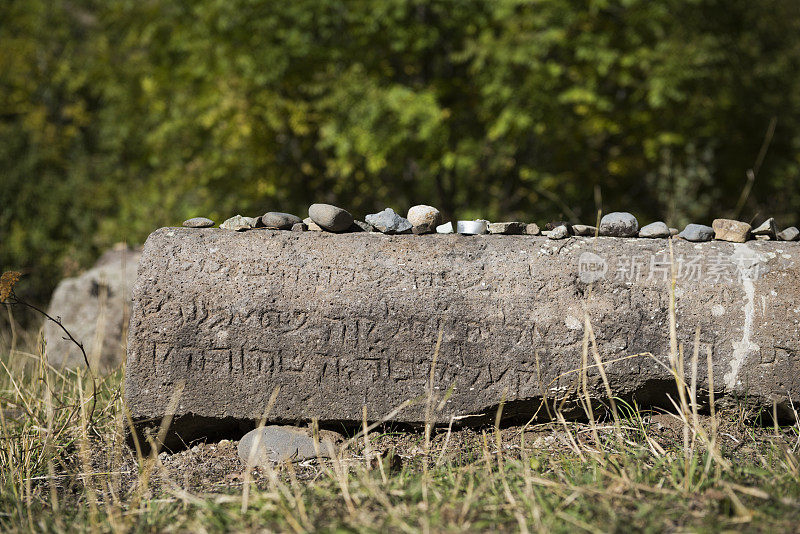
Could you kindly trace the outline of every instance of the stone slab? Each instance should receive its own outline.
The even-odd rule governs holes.
[[[665,394],[674,391],[669,359],[670,240],[572,237],[558,242],[536,236],[448,235],[392,236],[374,233],[337,234],[256,230],[237,233],[214,229],[161,228],[147,238],[134,289],[126,375],[126,399],[136,421],[157,421],[165,415],[171,394],[180,383],[184,386],[176,411],[176,426],[183,420],[188,434],[219,421],[258,421],[275,387],[281,387],[268,421],[360,422],[364,405],[369,419],[416,423],[431,419],[438,423],[479,421],[506,399],[504,414],[528,418],[539,406],[544,393],[550,400],[573,393],[580,377],[585,313],[589,318],[615,395],[636,400],[640,406],[669,405]],[[697,373],[701,391],[707,389],[706,351],[711,349],[717,399],[750,403],[771,411],[774,400],[782,413],[789,414],[789,399],[800,400],[800,244],[781,242],[693,243],[675,239],[677,329],[689,369],[695,331],[699,328],[701,361]],[[596,366],[587,370],[591,391],[599,400],[605,397]],[[441,346],[434,366],[434,350],[441,332]],[[432,405],[425,400],[430,391],[437,399]],[[392,415],[397,406],[415,401]]]

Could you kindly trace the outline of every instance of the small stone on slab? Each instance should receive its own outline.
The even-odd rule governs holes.
[[[221,224],[220,228],[228,230],[239,231],[247,230],[256,227],[258,222],[258,218],[241,216],[242,215],[237,215],[228,219]]]
[[[756,236],[768,236],[769,239],[777,239],[777,229],[774,218],[769,218],[760,225],[751,231],[752,234]]]
[[[683,231],[678,234],[678,236],[688,241],[695,242],[703,242],[712,240],[714,235],[714,230],[712,227],[705,225],[691,223],[686,226]]]
[[[296,232],[303,232],[308,230],[308,228],[306,224],[302,222],[298,223],[297,223],[292,226],[291,231]]]
[[[436,227],[436,233],[443,234],[450,234],[454,233],[454,230],[452,222],[447,222]]]
[[[427,223],[416,225],[412,227],[412,233],[415,235],[421,235],[425,234],[434,233],[434,229],[431,224]]]
[[[318,204],[312,204],[309,208],[309,216],[317,225],[326,230],[333,232],[342,232],[350,228],[353,223],[353,217],[350,213],[343,209],[329,204]]]
[[[785,241],[797,241],[800,237],[800,231],[795,227],[788,227],[782,231],[777,234],[778,239]]]
[[[625,212],[612,212],[602,217],[599,228],[599,235],[603,236],[618,237],[633,237],[637,236],[639,228],[638,221],[631,213]]]
[[[349,230],[351,232],[376,232],[376,230],[371,224],[358,220],[354,220],[354,221]]]
[[[740,243],[747,241],[751,228],[750,224],[744,222],[728,219],[715,219],[712,224],[715,234],[715,239],[725,241]]]
[[[280,212],[267,212],[261,218],[261,222],[264,227],[272,229],[277,229],[286,230],[291,229],[293,225],[302,222],[301,218],[291,214]]]
[[[427,223],[432,228],[441,224],[442,218],[440,211],[432,206],[424,205],[417,205],[410,208],[408,211],[406,219],[414,226],[419,226]]]
[[[530,223],[525,226],[525,234],[528,235],[538,235],[541,233],[540,228],[536,223]]]
[[[183,222],[182,225],[189,228],[205,228],[213,226],[215,224],[213,220],[203,217],[194,217]]]
[[[488,224],[488,230],[489,234],[516,235],[522,234],[525,229],[525,225],[520,222],[498,222]]]
[[[560,225],[562,226],[558,226],[549,232],[548,237],[554,240],[563,239],[569,237],[569,229],[564,225]]]
[[[305,219],[304,218],[303,222],[306,226],[308,231],[324,231],[324,229],[316,223],[309,217]]]
[[[366,222],[372,225],[379,231],[386,234],[401,234],[411,232],[412,226],[409,220],[399,215],[390,208],[384,210],[374,214],[367,215],[365,218]]]
[[[646,225],[640,229],[638,234],[640,238],[666,238],[671,236],[670,228],[662,221],[658,221],[653,223]]]
[[[577,236],[592,237],[597,234],[596,227],[587,225],[580,224],[572,225],[573,234]]]

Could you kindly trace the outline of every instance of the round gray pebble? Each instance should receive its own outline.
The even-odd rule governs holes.
[[[342,232],[350,228],[354,220],[352,215],[347,211],[341,208],[328,204],[318,204],[312,204],[309,208],[309,218],[323,229],[333,232]]]
[[[195,217],[184,221],[182,224],[184,227],[195,228],[205,228],[213,226],[215,223],[214,221],[208,218],[202,217]]]

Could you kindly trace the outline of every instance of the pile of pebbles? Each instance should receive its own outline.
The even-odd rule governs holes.
[[[800,241],[800,230],[792,226],[778,232],[774,218],[769,218],[754,229],[749,223],[728,219],[715,219],[711,226],[690,223],[681,231],[659,221],[640,227],[635,215],[625,212],[613,212],[603,216],[598,227],[561,221],[548,222],[542,231],[536,223],[510,222],[492,222],[483,219],[443,222],[441,212],[432,206],[422,205],[414,206],[408,210],[406,217],[401,216],[391,208],[366,216],[364,221],[355,220],[348,211],[330,204],[312,204],[308,210],[308,217],[304,219],[292,214],[279,212],[269,212],[260,217],[249,217],[237,215],[226,220],[218,227],[233,231],[242,231],[259,228],[299,232],[312,231],[340,233],[357,232],[379,232],[385,234],[444,234],[481,235],[485,234],[508,235],[543,235],[556,240],[575,236],[598,237],[678,238],[693,242],[717,240],[741,243],[752,239],[765,240]],[[215,222],[209,218],[198,217],[183,221],[183,226],[193,228],[213,227]]]

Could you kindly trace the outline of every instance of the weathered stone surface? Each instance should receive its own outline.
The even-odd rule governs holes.
[[[164,415],[174,389],[184,384],[173,426],[179,433],[206,432],[213,422],[258,421],[276,387],[281,386],[269,416],[270,422],[322,421],[359,423],[366,405],[368,420],[379,420],[400,407],[391,420],[417,423],[425,420],[427,392],[439,401],[452,385],[452,395],[431,416],[434,421],[447,424],[452,416],[487,414],[490,421],[505,394],[504,416],[527,418],[539,408],[543,391],[551,402],[574,391],[580,376],[584,312],[588,313],[614,394],[646,406],[670,406],[665,394],[676,394],[669,367],[670,243],[665,240],[585,238],[557,241],[531,236],[505,236],[501,239],[470,239],[457,235],[432,235],[422,239],[366,233],[338,234],[265,230],[246,233],[170,228],[154,231],[145,246],[134,294],[128,349],[126,399],[134,419],[155,424]],[[707,388],[706,351],[711,349],[717,398],[726,403],[735,398],[770,410],[774,399],[781,414],[790,416],[789,398],[800,399],[800,244],[768,241],[692,243],[680,240],[671,243],[677,268],[676,303],[679,342],[691,356],[695,329],[700,328],[699,390]],[[605,397],[597,368],[587,369],[593,396]],[[442,339],[429,389],[434,349],[440,332]],[[461,423],[487,421],[467,416]]]
[[[442,223],[442,217],[440,211],[432,206],[424,205],[417,205],[410,208],[408,211],[406,219],[414,226],[420,226],[426,224],[434,228]]]
[[[715,239],[720,240],[742,243],[747,241],[750,233],[751,228],[750,224],[743,222],[730,219],[715,219],[712,224],[715,234]]]
[[[526,224],[519,222],[498,222],[488,224],[488,230],[489,234],[516,235],[523,234],[525,230]]]
[[[427,223],[422,224],[413,226],[412,229],[412,233],[415,235],[422,235],[431,233],[435,233],[435,229],[432,225]]]
[[[333,232],[342,232],[350,228],[354,221],[353,216],[347,211],[334,205],[317,203],[313,204],[309,207],[309,218],[323,229]]]
[[[184,221],[182,224],[184,227],[195,228],[204,228],[211,227],[215,224],[213,220],[208,218],[202,217],[195,217]]]
[[[625,212],[613,212],[602,216],[599,227],[599,235],[603,236],[622,237],[633,237],[637,236],[639,228],[638,221],[631,213]]]
[[[334,432],[324,430],[320,431],[316,445],[312,433],[309,429],[291,426],[283,426],[272,425],[252,430],[243,436],[238,445],[237,450],[239,456],[244,464],[253,466],[278,463],[286,461],[297,462],[319,457],[330,458],[335,454],[336,444],[342,440],[342,436]]]
[[[291,229],[294,224],[302,223],[302,218],[292,214],[280,212],[266,212],[261,218],[261,223],[264,227],[274,229],[283,229],[287,230]]]
[[[62,280],[53,293],[47,312],[54,318],[60,317],[64,325],[77,340],[82,343],[93,369],[109,369],[118,367],[125,359],[125,346],[131,300],[131,291],[136,279],[137,266],[142,249],[132,249],[121,246],[105,253],[91,269],[77,277]],[[48,320],[44,326],[47,359],[57,368],[63,366],[69,367],[86,366],[81,352],[71,341],[65,340],[63,330]]]
[[[665,238],[670,237],[671,232],[667,225],[661,221],[657,221],[644,226],[639,231],[638,235],[642,238]]]
[[[696,242],[703,242],[711,240],[714,236],[714,229],[709,226],[700,224],[690,223],[677,236],[689,241]]]

